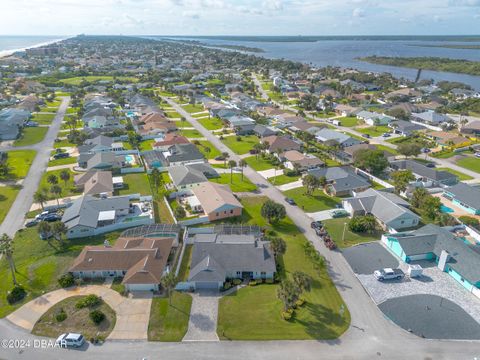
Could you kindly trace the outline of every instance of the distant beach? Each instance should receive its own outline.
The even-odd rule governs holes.
[[[24,51],[28,49],[35,48],[52,44],[69,38],[68,36],[62,37],[40,37],[31,36],[33,37],[21,36],[0,36],[0,58],[12,55],[13,53],[18,52]]]

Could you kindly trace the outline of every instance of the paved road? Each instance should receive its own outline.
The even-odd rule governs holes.
[[[440,167],[446,167],[463,173],[473,177],[479,181],[470,181],[473,182],[480,182],[480,177],[479,173],[470,170],[463,167],[459,166],[452,162],[447,159],[442,159],[434,158],[430,156],[426,155],[422,155],[425,159],[432,162],[436,164]],[[375,144],[382,145],[388,147],[395,150],[398,146],[387,141],[381,137],[370,138],[369,140],[371,144]],[[338,130],[350,133],[361,137],[363,134],[351,128],[336,125],[329,123],[328,124],[337,128]],[[262,98],[268,100],[269,98],[268,94],[264,91],[256,75],[253,75],[253,81],[256,85],[261,94]],[[297,113],[298,110],[287,105],[270,100],[274,104],[284,109]],[[310,114],[311,117],[315,120],[322,123],[327,123],[327,119],[321,118],[316,117]]]
[[[26,147],[22,147],[4,148],[7,149],[31,149],[37,151],[37,154],[22,185],[23,187],[18,194],[9,212],[0,226],[0,234],[5,233],[13,237],[18,229],[22,228],[24,223],[24,215],[29,211],[33,201],[33,196],[37,189],[43,174],[48,165],[50,154],[54,144],[54,141],[61,126],[62,121],[66,112],[70,99],[69,97],[64,97],[57,113],[44,139],[39,143]]]

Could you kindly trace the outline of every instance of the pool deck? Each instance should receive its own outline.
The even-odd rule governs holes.
[[[440,198],[441,201],[444,206],[449,208],[454,211],[452,212],[447,213],[457,218],[461,216],[467,216],[475,218],[479,220],[480,222],[480,215],[475,215],[468,212],[462,209],[457,206],[451,201],[442,196],[442,194],[431,194],[434,196]]]

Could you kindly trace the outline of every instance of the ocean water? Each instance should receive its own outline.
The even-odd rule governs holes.
[[[278,59],[286,59],[305,63],[317,66],[337,66],[375,72],[388,72],[397,77],[401,77],[413,80],[417,73],[416,69],[405,68],[373,64],[357,60],[357,58],[371,55],[397,57],[440,57],[480,61],[480,49],[456,49],[437,47],[428,47],[427,45],[463,44],[472,45],[480,45],[479,38],[469,39],[460,39],[413,37],[402,38],[392,37],[381,37],[376,39],[371,37],[347,37],[341,38],[337,37],[323,38],[316,41],[303,42],[295,41],[271,41],[267,38],[263,38],[259,41],[252,41],[252,38],[246,38],[246,41],[235,38],[230,39],[210,37],[206,38],[188,37],[181,38],[191,40],[198,40],[203,43],[215,45],[241,45],[263,49],[264,53],[255,53],[255,55]],[[456,81],[463,82],[480,91],[480,76],[423,70],[420,78],[425,79]]]
[[[0,56],[8,55],[17,50],[23,50],[23,49],[37,46],[57,41],[66,38],[63,36],[20,36],[0,35]]]

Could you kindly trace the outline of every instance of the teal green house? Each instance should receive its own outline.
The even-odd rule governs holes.
[[[471,214],[476,215],[480,215],[480,190],[464,183],[460,182],[453,186],[446,188],[442,196],[451,201],[455,206],[460,208],[466,211]]]
[[[480,290],[480,250],[477,246],[466,243],[463,238],[458,237],[453,233],[447,229],[431,224],[429,224],[419,229],[412,231],[393,234],[387,234],[382,237],[382,241],[390,251],[402,259],[405,263],[409,263],[413,261],[424,260],[434,261],[440,269],[448,274],[470,292]]]

